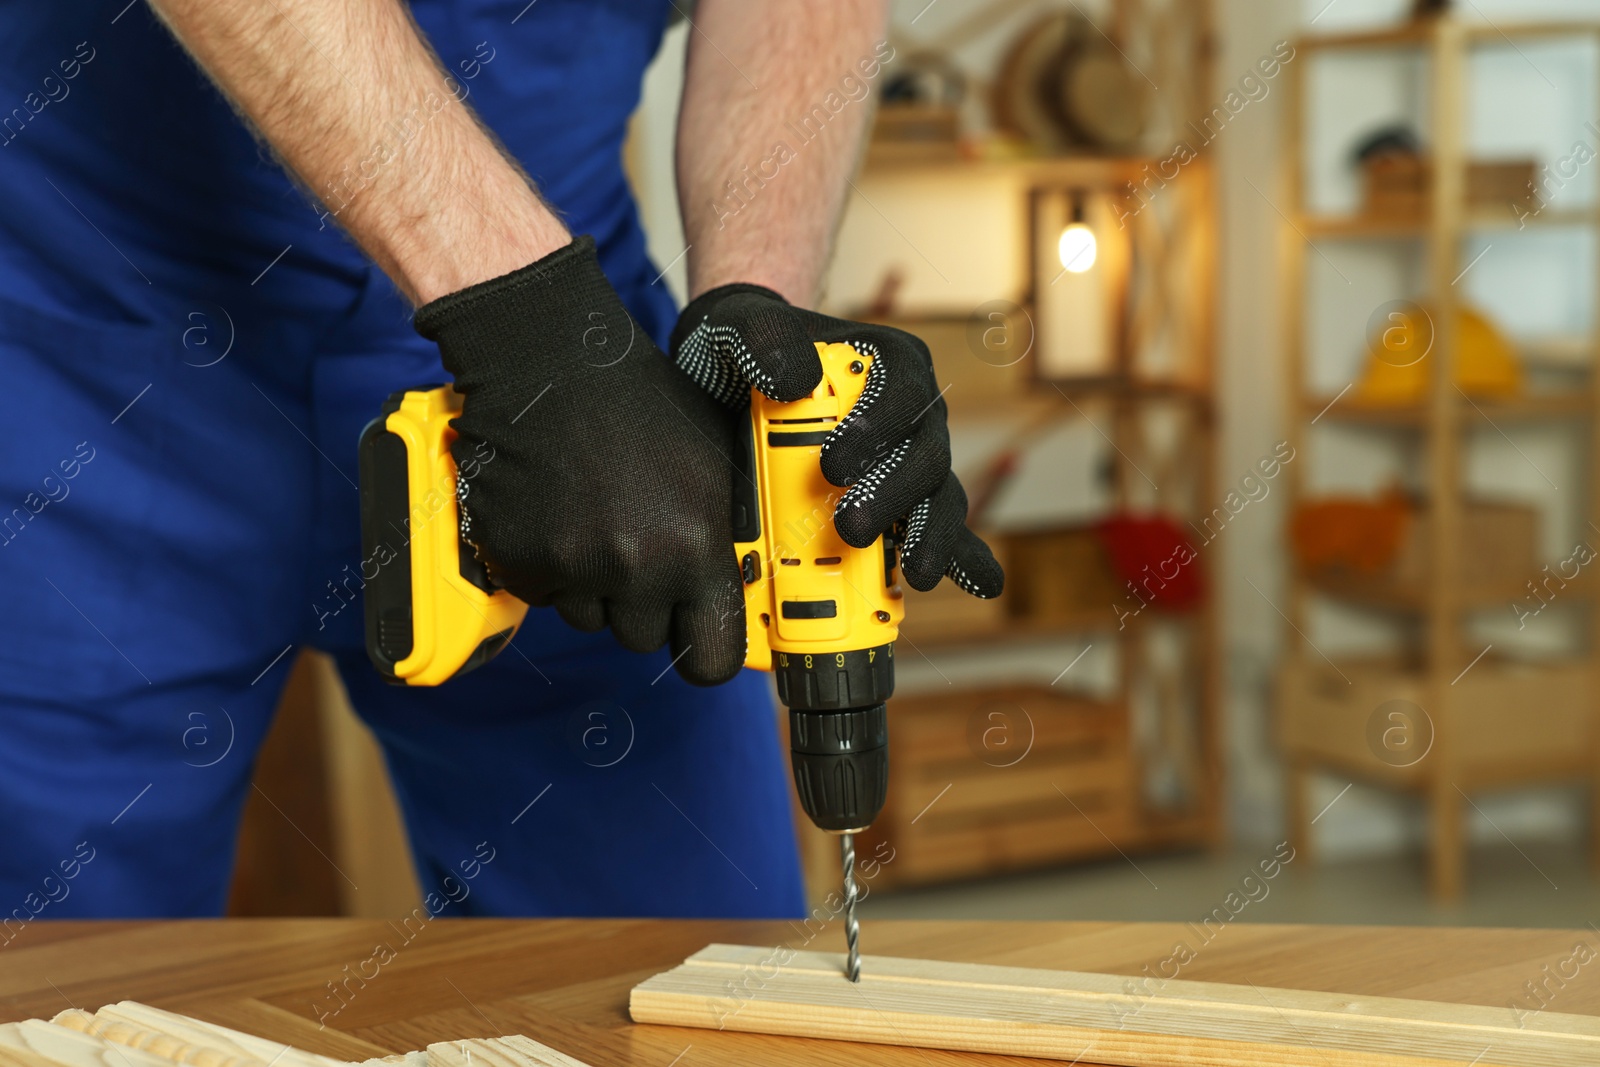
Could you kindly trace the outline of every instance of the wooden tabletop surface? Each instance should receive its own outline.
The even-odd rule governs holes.
[[[626,1010],[629,988],[712,942],[841,950],[834,928],[811,937],[800,924],[761,922],[436,920],[409,930],[381,921],[329,919],[29,924],[0,950],[0,1021],[52,1016],[61,1010],[133,999],[350,1060],[422,1048],[435,1041],[523,1033],[598,1067],[746,1067],[753,1064],[936,1067],[949,1064],[1029,1060],[630,1024]],[[1600,931],[1237,925],[1214,929],[1209,944],[1197,926],[1168,923],[868,922],[862,929],[869,981],[871,954],[1138,975],[1148,966],[1156,975],[1182,942],[1191,956],[1174,978],[1535,1008],[1526,983],[1540,984],[1549,1011],[1600,1015]]]

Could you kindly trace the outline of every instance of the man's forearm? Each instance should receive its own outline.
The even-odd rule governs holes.
[[[877,81],[893,51],[883,41],[887,18],[886,0],[818,0],[756,5],[746,0],[701,0],[695,11],[678,135],[677,178],[687,241],[690,297],[731,281],[765,284],[795,304],[810,305],[815,299],[850,176],[856,164]]]
[[[418,304],[523,266],[571,240],[514,162],[508,160],[460,100],[403,6],[391,0],[151,0],[163,20],[286,163],[399,287]],[[401,146],[393,147],[395,123],[417,132]]]

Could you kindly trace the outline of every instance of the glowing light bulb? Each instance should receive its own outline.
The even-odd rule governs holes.
[[[1094,233],[1087,225],[1080,222],[1074,222],[1063,230],[1059,240],[1058,251],[1060,261],[1065,270],[1074,273],[1084,273],[1093,267],[1097,257],[1097,243]]]

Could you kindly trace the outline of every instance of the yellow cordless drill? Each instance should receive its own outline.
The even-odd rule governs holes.
[[[744,584],[747,636],[746,667],[774,672],[779,698],[789,710],[792,769],[800,802],[818,828],[840,836],[844,878],[849,978],[860,980],[853,835],[871,825],[886,800],[888,763],[886,703],[894,684],[892,660],[904,603],[896,578],[896,545],[887,536],[860,550],[842,542],[831,519],[840,491],[827,482],[820,469],[821,443],[860,398],[872,358],[845,344],[816,344],[824,375],[810,397],[779,404],[754,390],[735,465],[732,546]],[[460,397],[450,385],[393,394],[359,439],[363,556],[376,572],[365,587],[366,644],[376,669],[398,685],[436,686],[491,659],[509,642],[522,622],[528,606],[498,586],[460,531],[450,419],[460,413]]]

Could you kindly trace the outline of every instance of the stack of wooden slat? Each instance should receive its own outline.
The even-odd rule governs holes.
[[[50,1021],[34,1020],[0,1025],[0,1067],[279,1067],[587,1067],[582,1062],[528,1038],[515,1036],[436,1043],[425,1050],[373,1059],[354,1064],[131,1001],[125,1001],[90,1012],[76,1009],[63,1012]]]

